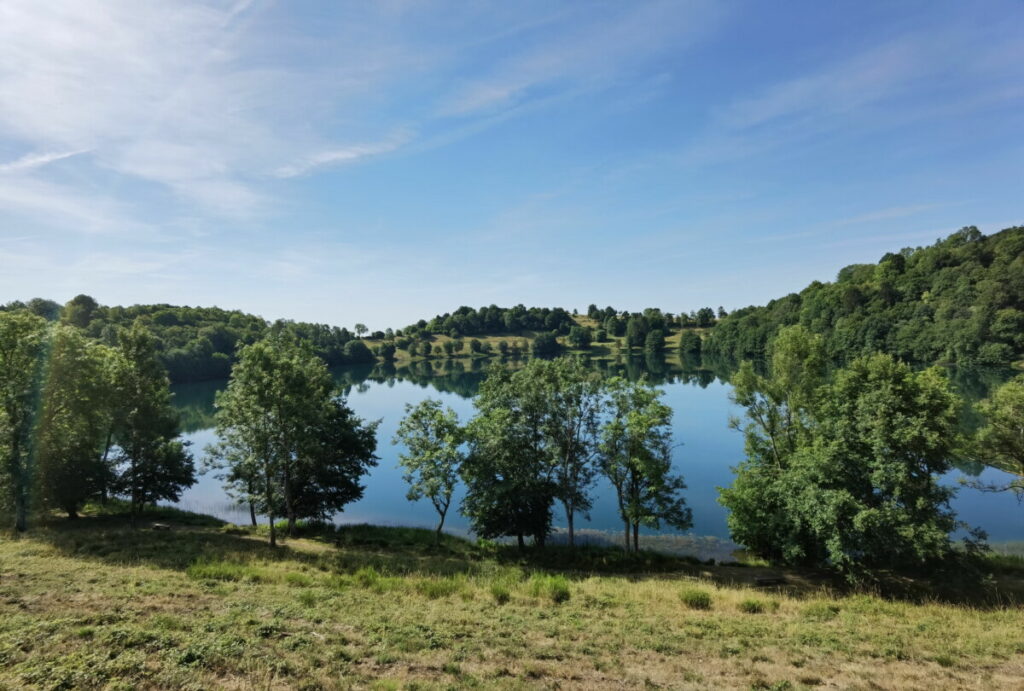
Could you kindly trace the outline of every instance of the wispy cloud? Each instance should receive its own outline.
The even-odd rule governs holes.
[[[844,226],[911,217],[925,212],[952,205],[952,202],[942,203],[917,204],[886,208],[835,221],[832,225],[837,226]]]
[[[278,168],[275,172],[276,177],[287,178],[300,176],[322,168],[353,162],[370,157],[392,152],[400,148],[412,139],[411,133],[406,130],[398,133],[386,140],[381,142],[336,148],[331,148],[307,155],[297,162]]]
[[[72,151],[40,153],[32,153],[26,154],[15,160],[7,163],[0,163],[0,174],[18,173],[27,171],[44,166],[54,162],[72,157],[87,152],[85,149]]]
[[[677,51],[705,36],[718,25],[725,14],[723,5],[697,0],[683,3],[663,1],[617,5],[611,13],[601,12],[593,5],[583,6],[578,14],[559,24],[550,38],[529,49],[517,52],[495,66],[489,74],[469,80],[460,86],[444,100],[439,109],[440,116],[466,116],[512,106],[527,98],[547,95],[548,89],[600,88],[620,77],[641,62],[657,55],[670,48]]]

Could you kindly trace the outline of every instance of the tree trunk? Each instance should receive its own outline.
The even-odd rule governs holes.
[[[249,509],[252,527],[257,527],[257,520],[255,508],[254,504],[250,499],[249,504]]]
[[[568,502],[565,506],[567,520],[568,534],[568,543],[570,547],[575,547],[574,532],[574,511],[572,506]]]
[[[624,533],[625,541],[625,550],[627,553],[631,551],[630,538],[630,524],[628,520],[624,521],[625,527]]]
[[[446,509],[445,511],[439,512],[440,516],[440,520],[436,529],[435,538],[435,544],[440,545],[443,527],[446,516]]]
[[[21,458],[21,444],[16,430],[10,450],[10,458],[14,460],[11,468],[14,482],[15,506],[15,530],[20,533],[27,531],[27,507],[26,486],[27,482],[24,476],[24,470]]]
[[[287,517],[287,537],[291,538],[293,536],[296,520],[291,492],[290,473],[286,468],[284,475],[284,484],[285,506]]]
[[[273,505],[273,498],[271,478],[271,473],[268,463],[264,469],[265,491],[265,497],[268,515],[270,534],[270,544],[272,548],[277,546],[275,520]]]
[[[634,522],[633,527],[633,540],[634,552],[637,553],[639,552],[639,546],[638,535],[639,523]]]
[[[521,551],[525,549],[525,542],[523,533],[518,533],[517,536],[518,547]]]

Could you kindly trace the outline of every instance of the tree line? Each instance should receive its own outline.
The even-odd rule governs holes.
[[[638,550],[640,526],[659,528],[663,523],[682,530],[691,526],[691,513],[680,493],[686,485],[672,470],[671,409],[660,400],[662,392],[644,381],[631,382],[619,377],[604,379],[577,359],[565,357],[552,360],[532,360],[517,372],[493,366],[474,400],[477,415],[462,425],[455,412],[432,398],[408,407],[393,443],[405,446],[400,456],[411,500],[428,499],[439,513],[437,531],[440,536],[459,479],[467,486],[461,512],[469,519],[474,533],[483,538],[513,537],[523,547],[527,538],[542,547],[551,531],[555,507],[559,504],[567,526],[569,545],[575,542],[575,517],[587,517],[593,501],[593,485],[600,474],[614,486],[626,549]]]
[[[829,358],[842,363],[873,352],[885,352],[903,360],[917,363],[1004,364],[1024,358],[1024,226],[1011,227],[987,237],[971,225],[928,247],[910,248],[884,255],[877,264],[856,264],[843,268],[833,283],[814,282],[801,291],[770,302],[766,306],[741,308],[721,320],[708,336],[706,351],[738,360],[765,358],[772,338],[783,328],[798,324],[822,337]]]
[[[983,536],[973,532],[959,551],[950,535],[961,526],[949,504],[954,491],[938,482],[957,457],[980,460],[1011,472],[1012,482],[980,489],[1024,493],[1024,374],[1003,384],[977,407],[985,422],[974,436],[961,434],[957,419],[963,406],[940,367],[917,370],[888,354],[863,355],[838,368],[831,365],[825,337],[798,325],[782,329],[770,344],[768,365],[762,372],[747,360],[732,377],[734,400],[746,413],[731,424],[744,433],[746,454],[730,487],[719,490],[734,540],[774,563],[829,568],[857,581],[883,569],[921,568],[951,563],[983,547]],[[672,469],[671,411],[651,382],[603,376],[572,357],[530,360],[519,370],[491,366],[474,399],[475,415],[464,424],[437,400],[409,406],[396,434],[411,500],[428,499],[438,513],[440,534],[458,481],[467,487],[461,510],[481,538],[509,537],[543,547],[559,510],[574,543],[576,517],[589,515],[596,478],[604,476],[614,491],[627,549],[638,550],[641,527],[688,529],[692,515],[682,496],[684,479]],[[114,345],[86,338],[81,329],[22,310],[0,312],[0,503],[17,530],[26,530],[32,509],[59,509],[73,519],[87,501],[124,496],[135,518],[147,504],[175,500],[195,481],[195,464],[180,430],[155,338],[141,321],[119,331]],[[258,513],[269,517],[271,543],[276,543],[279,517],[290,535],[300,519],[324,521],[363,494],[363,477],[376,465],[376,424],[356,417],[312,344],[283,329],[241,348],[227,388],[216,395],[217,443],[209,448],[208,460],[237,500],[248,505],[254,525]]]
[[[191,453],[179,436],[179,420],[171,404],[168,376],[158,358],[155,338],[141,323],[119,332],[115,343],[110,345],[89,339],[76,327],[48,321],[28,311],[0,311],[0,506],[12,514],[15,530],[25,531],[32,509],[59,509],[74,519],[85,502],[117,496],[129,500],[133,519],[144,507],[162,500],[177,500],[182,490],[195,482],[195,468]]]

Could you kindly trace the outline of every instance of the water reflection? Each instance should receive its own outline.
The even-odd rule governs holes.
[[[729,378],[733,370],[729,363],[699,362],[677,357],[624,356],[588,358],[591,367],[605,376],[622,376],[634,381],[644,377],[666,391],[665,402],[674,409],[673,428],[678,447],[672,460],[688,482],[686,497],[695,514],[694,536],[710,536],[713,541],[660,539],[660,544],[693,545],[715,545],[714,557],[729,547],[725,511],[717,502],[717,488],[732,484],[731,468],[743,460],[743,436],[728,428],[728,417],[742,413],[729,400]],[[389,444],[406,405],[429,397],[440,398],[455,409],[465,422],[473,414],[472,401],[490,366],[522,367],[526,360],[506,358],[465,358],[355,366],[335,369],[333,375],[355,411],[364,418],[382,420],[378,435],[379,464],[366,480],[366,496],[346,509],[338,520],[400,525],[432,525],[434,514],[428,503],[410,504],[405,497],[406,487],[396,466],[399,449]],[[1012,496],[987,494],[963,488],[953,504],[963,520],[988,530],[994,541],[1024,540],[1024,512]],[[198,456],[215,438],[212,428],[215,392],[227,385],[224,380],[175,386],[175,403],[182,415],[184,428]],[[979,422],[971,404],[1013,374],[1010,370],[949,369],[951,382],[965,399],[965,432],[970,432]],[[229,502],[216,478],[207,475],[183,496],[181,506],[239,522],[247,521],[247,515]],[[589,521],[580,521],[582,528],[617,541],[620,528],[611,489],[599,483],[595,488],[596,501]],[[963,476],[998,482],[1000,471],[964,460],[945,480],[955,486]],[[460,515],[451,520],[452,532],[464,532],[468,527]]]

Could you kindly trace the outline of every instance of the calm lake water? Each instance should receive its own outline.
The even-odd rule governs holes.
[[[684,495],[694,514],[694,527],[684,536],[675,535],[676,531],[647,531],[651,546],[723,558],[736,547],[727,541],[726,511],[717,502],[717,488],[732,484],[731,468],[743,459],[743,436],[728,427],[728,419],[743,412],[729,401],[730,384],[711,372],[658,361],[633,360],[626,362],[594,364],[601,369],[633,378],[646,374],[665,391],[664,401],[674,410],[673,427],[676,446],[673,457],[676,470],[684,476],[688,487]],[[336,516],[336,522],[433,527],[437,517],[429,501],[409,502],[406,498],[407,487],[397,466],[400,447],[390,444],[407,404],[436,397],[457,411],[464,422],[474,414],[471,397],[477,390],[485,365],[480,362],[446,361],[397,370],[389,366],[341,368],[334,375],[347,394],[350,406],[366,420],[382,420],[378,429],[378,466],[364,479],[365,495]],[[987,531],[992,545],[1024,541],[1024,508],[1011,493],[984,493],[961,486],[953,504],[961,520]],[[175,386],[175,404],[179,407],[197,462],[203,458],[205,447],[216,440],[212,426],[213,396],[227,381]],[[233,505],[212,473],[207,473],[177,502],[180,508],[212,514],[236,523],[248,523],[247,509]],[[577,518],[576,525],[585,538],[600,542],[619,540],[621,525],[616,513],[613,489],[601,480],[594,487],[595,503],[589,520]],[[1005,373],[955,374],[954,382],[969,398],[984,395],[988,387],[1005,377]],[[997,483],[1009,476],[1000,471],[982,466],[954,469],[943,481],[957,487],[962,477]],[[468,532],[468,522],[454,509],[446,522],[446,529],[459,535]],[[556,504],[555,527],[566,523]]]

